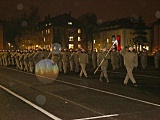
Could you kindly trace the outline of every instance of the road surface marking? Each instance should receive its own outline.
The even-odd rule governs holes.
[[[156,76],[152,76],[144,75],[137,74],[133,74],[133,75],[138,76],[151,78],[160,78],[160,77]],[[115,72],[110,72],[113,73],[124,74],[128,74],[127,73]]]
[[[15,79],[8,77],[5,76],[0,74],[0,76],[2,76],[6,78],[11,79],[11,80],[23,85],[27,86],[31,88],[33,88],[38,91],[43,92],[56,97],[60,99],[71,103],[75,105],[85,109],[89,111],[91,111],[95,113],[101,115],[105,115],[101,113],[89,108],[84,106],[84,105],[79,104],[67,99],[57,95],[49,92],[45,92],[37,89],[30,85],[23,82],[21,82]],[[48,77],[47,79],[49,79]]]
[[[105,91],[90,87],[85,86],[72,83],[67,82],[60,80],[56,80],[56,81],[67,84],[79,87],[83,88],[88,89],[99,92],[112,95],[127,99],[139,102],[151,105],[153,106],[160,107],[160,104],[158,104],[146,101],[134,98],[119,94]],[[36,75],[32,73],[29,73],[17,70],[9,68],[4,67],[2,68],[10,69],[16,71],[17,71],[28,74],[32,75]],[[52,78],[47,78],[50,79]]]
[[[91,120],[95,119],[106,118],[119,116],[119,114],[113,114],[111,115],[106,115],[93,117],[86,118],[74,119],[75,120],[90,120],[93,119]]]
[[[0,84],[0,88],[1,88],[9,93],[23,101],[34,108],[38,110],[49,117],[55,120],[61,120],[61,119],[55,116],[42,108],[36,105],[28,100],[13,92],[5,87],[1,85]]]

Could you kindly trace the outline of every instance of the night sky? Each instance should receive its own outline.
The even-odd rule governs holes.
[[[150,23],[154,21],[159,18],[160,18],[160,0],[0,0],[0,17],[1,19],[6,18],[10,18],[18,16],[20,13],[25,12],[29,12],[31,5],[33,5],[39,8],[39,14],[41,15],[42,19],[47,15],[49,14],[53,17],[57,14],[69,13],[70,10],[72,15],[72,16],[76,18],[88,12],[94,13],[97,15],[97,19],[102,22],[112,20],[119,18],[122,18],[132,16],[136,17],[139,16],[143,16],[147,23]]]

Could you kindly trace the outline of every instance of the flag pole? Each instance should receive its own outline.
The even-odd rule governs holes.
[[[111,50],[113,45],[118,42],[116,41],[118,40],[115,40],[110,48],[103,59],[102,60],[94,72],[94,75],[98,70],[99,68],[102,64],[105,58],[106,56],[107,58],[107,56]]]

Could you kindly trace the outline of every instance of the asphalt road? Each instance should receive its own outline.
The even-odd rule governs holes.
[[[155,71],[154,69],[150,68],[144,71],[145,70],[138,69],[134,70],[134,75],[138,83],[138,87],[134,87],[130,82],[127,87],[122,84],[126,73],[125,69],[121,69],[117,71],[109,71],[109,75],[110,83],[102,83],[98,81],[100,70],[94,76],[93,70],[89,69],[87,70],[89,74],[89,78],[79,78],[78,74],[74,73],[70,73],[66,74],[60,73],[57,79],[47,84],[42,83],[34,74],[23,72],[10,67],[0,67],[0,119],[3,120],[47,120],[53,119],[57,120],[59,119],[68,120],[81,119],[87,120],[89,119],[108,120],[160,120],[160,76],[159,71]]]

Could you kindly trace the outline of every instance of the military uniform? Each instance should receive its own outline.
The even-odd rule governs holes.
[[[79,73],[79,69],[80,65],[79,60],[79,54],[80,52],[77,48],[76,51],[73,53],[74,57],[75,68],[75,72],[78,73]]]
[[[62,67],[58,65],[60,64],[58,64],[61,59],[61,58],[60,54],[55,54],[51,51],[48,56],[47,58],[52,60],[54,64],[57,64],[59,68],[59,71],[62,71],[61,68]]]
[[[26,53],[24,55],[24,71],[29,72],[29,58],[28,57],[30,53],[29,54],[26,50]]]
[[[133,47],[129,46],[131,47],[129,47],[130,51],[127,51],[123,49],[120,51],[120,54],[123,56],[124,60],[124,64],[126,68],[127,72],[127,74],[124,81],[124,85],[127,85],[129,78],[135,86],[137,86],[136,83],[134,76],[133,78],[133,74],[132,71],[133,73],[133,68],[138,66],[138,57],[137,53],[133,52]]]
[[[10,53],[7,51],[5,51],[3,55],[3,66],[8,66],[10,64],[9,59]]]
[[[3,60],[2,55],[3,57],[3,53],[4,52],[0,51],[0,66],[4,65],[3,64]]]
[[[100,54],[99,59],[100,62],[103,60],[102,64],[101,64],[101,74],[100,74],[100,79],[99,79],[102,82],[102,79],[104,76],[107,82],[109,82],[109,79],[108,78],[107,68],[108,68],[108,61],[110,59],[110,54],[109,54],[106,56],[107,53],[107,51],[106,51],[106,47],[103,48],[103,52]],[[106,57],[105,56],[106,56]],[[104,59],[104,60],[103,59]]]
[[[148,54],[146,50],[142,50],[142,51],[139,56],[140,56],[140,60],[142,68],[145,69],[146,69],[147,65],[147,62]]]
[[[11,53],[11,65],[15,66],[13,65],[15,65],[15,61],[14,56],[15,58],[16,53],[17,52],[13,51]]]
[[[70,49],[69,56],[69,61],[70,67],[70,71],[73,71],[74,61],[74,59],[72,55],[73,51],[71,50]]]
[[[19,69],[20,71],[20,65],[19,58],[21,54],[19,51],[17,51],[15,56],[14,57],[15,59],[16,69]]]
[[[88,77],[86,70],[86,66],[89,61],[88,58],[89,60],[88,55],[83,49],[79,54],[79,61],[81,68],[81,70],[79,76],[82,77],[83,73],[86,78]]]
[[[62,57],[61,53],[58,54],[59,58],[58,65],[60,73],[61,71],[62,73],[62,68],[63,66],[62,61]]]
[[[97,66],[99,66],[99,65],[101,61],[100,62],[100,58],[102,51],[100,49],[97,53]]]
[[[20,66],[20,70],[24,70],[24,57],[25,53],[23,52],[21,52],[19,59]]]
[[[111,52],[111,59],[112,69],[115,70],[119,68],[120,64],[120,57],[118,56],[120,56],[118,51],[114,48]]]
[[[69,53],[66,51],[62,51],[64,52],[61,52],[62,57],[63,69],[64,73],[67,73],[67,71],[69,60]]]
[[[97,53],[95,49],[94,49],[92,53],[92,58],[91,56],[92,60],[93,68],[96,68],[97,64]]]
[[[159,69],[159,65],[160,57],[160,52],[157,48],[154,54],[154,57],[155,69]]]
[[[28,57],[28,61],[29,65],[28,64],[29,72],[33,73],[35,68],[35,66],[34,62],[33,57],[36,53],[36,51],[34,51],[30,50]]]

